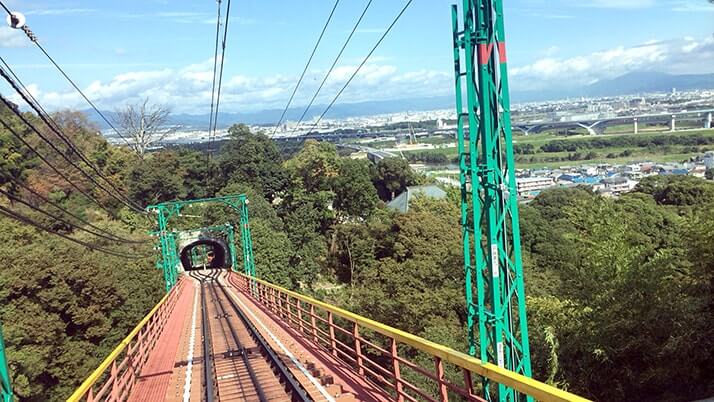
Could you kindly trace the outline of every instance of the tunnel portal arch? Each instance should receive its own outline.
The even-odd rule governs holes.
[[[191,250],[200,245],[207,245],[212,246],[214,255],[213,261],[211,263],[207,268],[227,268],[231,267],[231,251],[224,238],[204,237],[183,245],[180,250],[179,256],[183,270],[184,271],[188,271],[195,269],[191,261],[190,254]]]

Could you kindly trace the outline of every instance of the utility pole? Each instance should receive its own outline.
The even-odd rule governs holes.
[[[461,220],[463,239],[469,354],[530,378],[531,370],[520,237],[517,188],[514,162],[503,13],[503,0],[463,0],[461,21],[456,4],[452,6],[453,48],[455,75],[458,141],[461,191]],[[490,401],[515,401],[531,399],[502,384],[491,384],[484,379],[484,397]]]

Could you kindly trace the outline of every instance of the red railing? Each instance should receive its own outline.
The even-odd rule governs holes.
[[[167,321],[177,302],[183,286],[187,281],[182,278],[142,320],[134,329],[69,398],[67,402],[89,401],[123,401],[127,399],[160,335]]]
[[[292,328],[317,347],[324,350],[343,361],[345,365],[390,393],[395,401],[418,401],[445,402],[451,399],[471,401],[483,401],[482,379],[487,378],[493,383],[506,385],[523,394],[529,395],[544,401],[588,401],[582,398],[548,385],[482,361],[444,346],[429,341],[319,301],[257,279],[251,278],[239,273],[235,273],[228,278],[232,284],[249,295],[273,315]]]

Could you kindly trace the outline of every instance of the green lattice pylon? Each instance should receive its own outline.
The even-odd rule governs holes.
[[[179,261],[175,232],[169,231],[168,226],[169,221],[173,216],[178,216],[183,208],[194,205],[209,204],[223,204],[233,209],[239,213],[240,217],[241,238],[243,257],[243,270],[247,276],[256,276],[253,254],[252,241],[248,215],[248,200],[245,194],[223,196],[219,197],[167,202],[148,206],[146,210],[157,214],[158,231],[152,233],[159,237],[159,244],[162,256],[160,262],[161,269],[163,270],[166,288],[167,292],[175,285],[178,279],[178,267]],[[236,264],[233,226],[229,225],[228,233],[233,269],[236,270]]]
[[[519,227],[518,199],[513,152],[502,0],[463,0],[460,28],[457,5],[452,6],[453,41],[461,195],[461,220],[463,239],[469,354],[476,356],[477,347],[480,359],[530,377],[531,369]],[[514,401],[528,398],[501,384],[493,385],[484,379],[484,392],[487,400]]]
[[[11,385],[11,381],[8,364],[5,351],[4,340],[3,335],[2,328],[0,325],[0,397],[2,402],[9,402],[13,401],[13,394]]]

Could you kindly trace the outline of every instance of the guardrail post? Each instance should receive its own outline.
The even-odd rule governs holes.
[[[473,392],[473,383],[471,371],[465,368],[462,369],[464,380],[464,384],[468,393],[469,399],[472,399],[475,395]]]
[[[94,400],[93,391],[91,387],[90,388],[87,393],[86,398],[86,402],[94,402]]]
[[[111,396],[111,400],[113,401],[117,401],[119,400],[118,389],[118,372],[116,364],[116,360],[112,362],[112,365],[110,377],[112,382]]]
[[[276,310],[275,305],[276,307],[275,296],[275,291],[273,288],[269,288],[270,292],[270,302],[269,307],[270,305],[270,310],[274,312],[274,314]]]
[[[290,296],[286,294],[286,304],[285,304],[288,323],[291,327],[294,322],[293,317],[290,300]]]
[[[328,311],[328,319],[329,331],[330,339],[332,354],[336,357],[338,356],[336,342],[334,326],[333,319],[333,313],[330,311]]]
[[[276,302],[276,306],[277,312],[279,317],[284,319],[283,307],[282,298],[281,292],[276,290],[274,293],[275,293],[277,299]]]
[[[401,382],[400,367],[398,359],[398,352],[397,343],[395,339],[391,338],[391,357],[393,365],[394,385],[395,392],[397,393],[397,402],[404,402],[403,390],[403,386]]]
[[[353,333],[355,349],[355,353],[358,371],[360,375],[364,375],[363,361],[362,357],[361,346],[361,342],[359,332],[358,325],[355,321],[354,326]]]
[[[318,344],[319,345],[316,322],[314,305],[311,304],[310,306],[311,324],[314,342]]]
[[[304,335],[304,322],[302,314],[302,308],[300,299],[296,299],[296,305],[298,317],[300,328],[301,335]]]
[[[442,359],[436,356],[434,358],[436,371],[438,382],[440,398],[440,401],[444,402],[448,402],[448,391],[447,387],[445,383],[444,374],[444,369]]]

